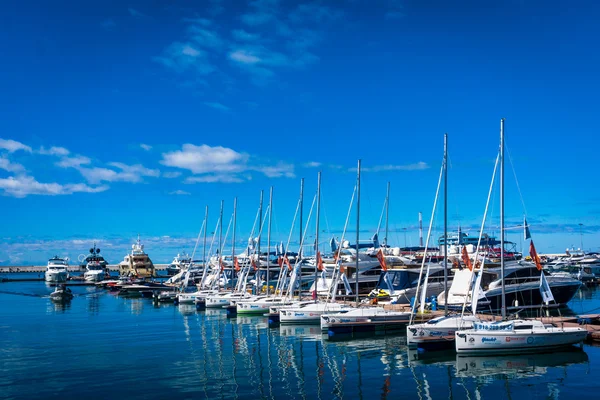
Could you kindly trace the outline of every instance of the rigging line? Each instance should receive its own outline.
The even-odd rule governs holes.
[[[415,300],[412,307],[410,317],[409,323],[412,324],[416,308],[417,300],[420,288],[421,288],[421,281],[423,277],[423,271],[427,257],[427,253],[431,232],[434,217],[436,208],[443,175],[444,171],[444,167],[443,162],[440,169],[440,173],[433,206],[432,214],[430,219],[426,242],[419,274],[419,278],[415,295]],[[423,290],[420,308],[422,313],[424,310],[424,303],[426,292],[426,281]],[[430,264],[428,262],[426,277],[425,275],[425,280],[428,280],[429,268]]]
[[[326,211],[326,207],[324,203],[324,199],[323,192],[321,189],[321,205],[322,203],[321,209],[324,215],[325,223],[327,230],[328,236],[332,236],[332,233],[329,225]]]
[[[382,208],[376,232],[379,237],[379,234],[383,218],[385,210],[387,206],[387,195],[384,201],[384,205]]]
[[[519,182],[517,178],[516,171],[513,164],[512,159],[510,152],[510,150],[506,144],[506,140],[504,141],[506,152],[507,150],[508,157],[511,167],[515,180],[517,188],[523,208],[526,217],[527,215],[527,211],[525,205],[524,199],[520,188]]]
[[[286,245],[284,249],[284,254],[279,257],[283,257],[281,263],[279,276],[276,287],[276,294],[279,289],[280,292],[283,288],[284,284],[283,282],[287,279],[287,273],[284,273],[286,266],[283,261],[287,256],[289,246],[294,229],[295,224],[298,213],[300,207],[301,201],[299,198],[297,205],[290,230]]]
[[[500,153],[498,153],[495,164],[489,190],[485,208],[480,230],[479,236],[474,258],[475,265],[477,264],[481,242],[486,220],[491,196],[493,192],[496,174],[500,157]],[[469,290],[467,287],[467,292],[464,298],[463,305],[461,313],[461,317],[464,316]],[[474,275],[475,267],[471,271],[470,281],[472,282]],[[483,262],[479,272],[482,273],[483,269]],[[444,300],[447,301],[447,298]],[[468,285],[471,286],[471,284]]]
[[[344,241],[345,236],[349,222],[350,215],[357,190],[357,185],[355,185],[353,191],[345,223],[344,228],[340,242],[340,246],[337,250],[337,258],[332,275],[331,281],[332,281],[330,289],[327,296],[327,303],[329,302],[330,296],[334,302],[335,300],[337,287],[341,274],[340,269],[341,265],[341,252],[342,248],[341,245]],[[357,244],[356,253],[356,257],[358,257],[358,246]],[[358,274],[358,270],[354,273]]]
[[[194,259],[194,258],[201,236],[203,232],[204,227],[206,223],[206,219],[204,218],[199,232],[197,238],[196,243],[193,250],[191,258],[192,262]]]

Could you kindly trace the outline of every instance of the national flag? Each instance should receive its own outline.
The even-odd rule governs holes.
[[[532,240],[530,243],[530,248],[529,250],[532,261],[534,262],[538,270],[542,271],[542,267],[540,258],[538,255],[533,242]]]
[[[225,268],[225,262],[224,264],[223,259],[221,259],[219,260],[221,272],[223,272]]]
[[[321,255],[322,254],[318,251],[317,250],[316,259],[317,264],[317,268],[319,271],[323,271],[324,269],[323,261]]]
[[[291,271],[292,271],[292,267],[289,260],[287,256],[286,255],[283,259],[283,262],[288,266],[288,270]]]
[[[524,218],[524,234],[525,240],[527,240],[531,239],[531,235],[528,224],[526,220],[526,218]]]
[[[387,271],[387,267],[385,258],[383,252],[384,251],[380,248],[377,253],[377,258],[383,270],[383,271]]]
[[[470,258],[467,251],[466,246],[463,246],[462,251],[462,260],[467,267],[472,271],[473,270],[473,266]]]
[[[239,261],[238,263],[238,258],[236,257],[234,257],[234,266],[236,271],[239,272],[240,270]]]
[[[283,259],[280,255],[277,260],[277,262],[280,268],[283,266]]]
[[[258,267],[254,259],[252,257],[251,259],[251,264],[254,270],[257,271],[258,269]]]
[[[555,301],[553,295],[543,271],[541,271],[540,282],[540,291],[543,301],[547,304],[552,301]]]

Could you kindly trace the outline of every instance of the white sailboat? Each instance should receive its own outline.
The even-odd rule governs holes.
[[[458,354],[485,354],[519,352],[531,352],[544,351],[573,345],[581,342],[587,337],[587,331],[578,327],[567,327],[546,323],[536,320],[519,319],[507,321],[504,287],[504,281],[502,287],[502,321],[498,321],[489,323],[481,322],[474,323],[472,329],[460,330],[455,332],[455,347]],[[501,119],[500,130],[500,198],[501,270],[504,271],[504,237],[505,233],[504,218],[504,119]],[[544,274],[540,276],[540,289],[545,300],[550,301],[552,294],[546,282]],[[532,242],[532,258],[536,263],[540,262]]]

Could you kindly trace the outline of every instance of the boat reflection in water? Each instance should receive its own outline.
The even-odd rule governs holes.
[[[522,378],[541,375],[548,372],[548,368],[559,367],[566,367],[570,365],[588,363],[588,355],[580,348],[574,347],[571,349],[551,353],[521,354],[490,356],[468,356],[456,355],[456,377],[475,377],[501,375],[507,375],[513,378]]]

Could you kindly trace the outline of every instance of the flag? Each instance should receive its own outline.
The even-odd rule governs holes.
[[[238,273],[240,271],[240,267],[239,265],[238,258],[236,257],[234,257],[234,263],[235,269]]]
[[[386,272],[384,276],[384,280],[387,285],[388,285],[389,293],[392,297],[394,294],[394,289],[392,281],[390,274]]]
[[[525,240],[527,240],[531,239],[531,236],[528,224],[525,218],[524,221],[524,234]]]
[[[537,253],[536,249],[535,249],[533,241],[531,241],[530,244],[530,248],[529,250],[532,261],[534,262],[538,270],[542,271],[542,267],[540,258]]]
[[[277,263],[281,269],[282,265],[283,267],[283,259],[280,255],[277,260]]]
[[[251,259],[251,264],[254,270],[257,271],[258,269],[257,265],[254,259],[252,257]]]
[[[317,251],[316,258],[317,263],[317,267],[319,271],[323,271],[324,270],[323,261],[321,255],[319,251]]]
[[[473,266],[470,259],[467,251],[466,246],[463,246],[462,251],[462,260],[467,267],[472,271],[473,270]]]
[[[380,248],[377,253],[377,258],[383,270],[383,271],[387,271],[387,267],[385,257],[384,257],[382,249]]]
[[[541,271],[540,282],[540,291],[543,301],[547,304],[552,301],[555,301],[553,295],[543,271]]]
[[[221,272],[223,272],[225,268],[225,262],[224,264],[223,259],[220,259],[219,262],[220,264]]]
[[[289,260],[287,256],[286,255],[283,259],[283,262],[288,266],[288,270],[291,271],[292,271],[292,267]]]

